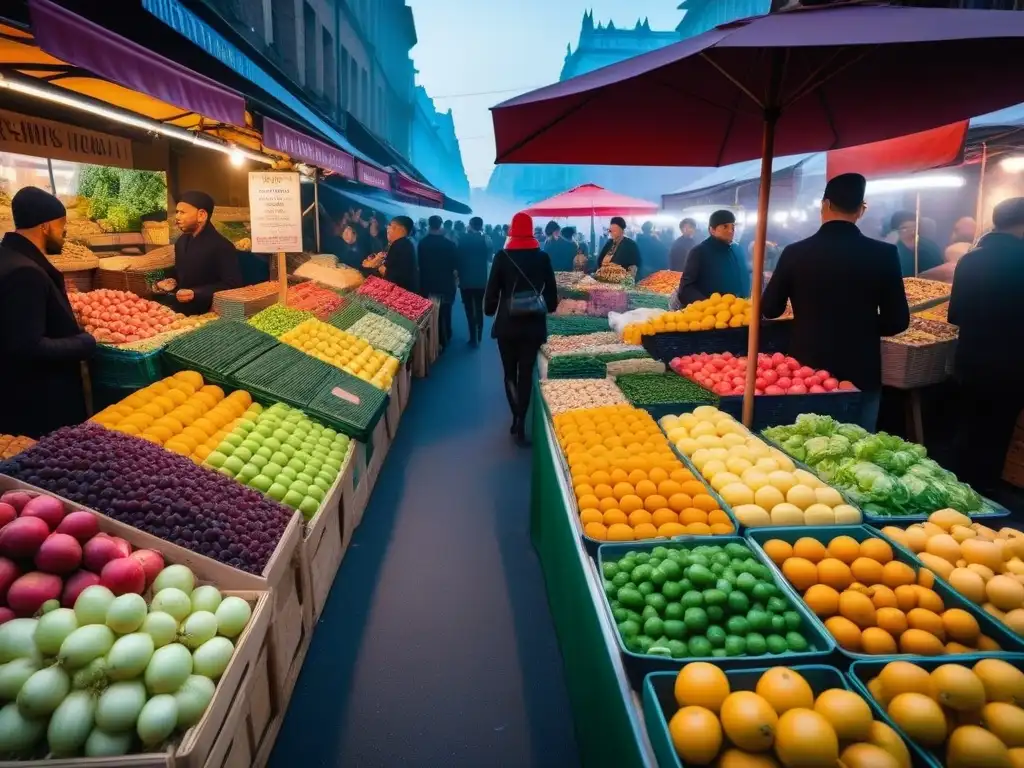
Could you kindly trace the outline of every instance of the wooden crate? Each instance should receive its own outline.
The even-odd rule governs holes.
[[[369,439],[373,447],[370,451],[366,443],[356,442],[356,451],[353,457],[355,478],[352,508],[354,516],[353,528],[358,526],[361,522],[387,452],[391,442],[387,433],[385,418],[380,418]]]
[[[396,376],[399,386],[398,390],[400,410],[404,413],[405,409],[407,408],[411,392],[412,368],[411,359],[400,367]]]
[[[161,552],[167,561],[187,565],[200,580],[215,584],[222,590],[248,590],[271,591],[273,602],[272,621],[268,640],[271,651],[271,679],[277,686],[277,704],[282,712],[286,708],[291,692],[286,686],[297,677],[310,642],[312,630],[312,609],[308,586],[305,582],[301,549],[303,519],[299,512],[294,513],[274,553],[262,574],[258,575],[248,573],[154,536],[91,510],[96,514],[102,531],[124,538],[135,546],[154,548]],[[28,489],[38,493],[48,493],[0,474],[0,491],[16,488]],[[85,508],[64,498],[64,503],[73,508]]]
[[[400,400],[399,387],[399,381],[402,375],[402,370],[401,368],[394,378],[389,393],[389,400],[387,405],[384,419],[389,437],[393,441],[396,435],[402,411]]]
[[[336,480],[318,512],[306,526],[302,547],[304,568],[311,601],[312,619],[314,624],[322,612],[330,590],[347,548],[352,527],[346,519],[345,496],[351,498],[354,468],[353,463],[355,444],[353,440],[342,472]]]

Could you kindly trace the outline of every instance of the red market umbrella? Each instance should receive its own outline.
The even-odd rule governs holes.
[[[636,215],[655,213],[660,209],[657,204],[615,193],[595,184],[587,183],[527,207],[526,212],[534,216],[548,216],[552,217]]]
[[[759,318],[772,157],[860,145],[935,128],[1020,102],[1024,88],[1010,62],[1018,60],[1024,49],[1024,14],[1000,11],[958,10],[845,4],[802,8],[732,22],[681,42],[511,99],[492,109],[498,163],[718,166],[760,157],[762,161],[752,291],[752,313]],[[759,329],[756,323],[750,327],[744,422],[751,424]]]

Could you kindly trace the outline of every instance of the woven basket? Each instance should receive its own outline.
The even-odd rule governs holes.
[[[80,292],[87,292],[93,290],[96,270],[92,269],[86,269],[79,271],[63,272],[63,278],[66,286],[71,290],[76,290]]]
[[[101,269],[96,271],[94,284],[95,288],[111,289],[130,292],[141,298],[150,299],[154,296],[153,285],[162,278],[162,270],[152,272],[116,271]]]
[[[951,369],[957,343],[955,339],[940,341],[927,345],[911,345],[898,343],[888,339],[882,339],[881,346],[882,380],[883,385],[901,389],[912,389],[936,384],[946,380]]]

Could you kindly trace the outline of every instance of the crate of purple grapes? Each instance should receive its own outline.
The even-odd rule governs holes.
[[[589,293],[587,304],[587,314],[591,316],[607,317],[610,312],[623,313],[628,311],[628,296],[623,290],[594,290]]]

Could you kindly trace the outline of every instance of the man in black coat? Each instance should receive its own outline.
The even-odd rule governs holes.
[[[428,219],[428,232],[420,241],[418,247],[418,257],[421,293],[427,297],[436,296],[440,301],[439,316],[439,343],[442,350],[447,346],[451,338],[451,314],[456,291],[457,251],[455,244],[444,236],[442,217],[434,215]]]
[[[762,314],[770,319],[781,316],[791,301],[794,315],[790,354],[804,365],[829,371],[837,380],[849,380],[862,391],[861,427],[875,431],[881,394],[881,360],[880,337],[897,335],[909,326],[910,316],[895,246],[863,236],[856,224],[865,211],[864,196],[866,181],[861,174],[838,175],[827,183],[821,206],[821,227],[813,236],[785,247],[762,299]]]
[[[672,244],[669,256],[669,269],[679,272],[683,272],[688,254],[696,244],[695,236],[696,232],[696,221],[691,218],[684,218],[679,225],[681,235]]]
[[[625,269],[635,278],[641,264],[641,255],[635,241],[625,235],[626,223],[622,217],[616,216],[611,219],[608,231],[609,237],[602,247],[597,262],[597,268],[615,264]]]
[[[568,272],[573,270],[573,264],[576,254],[576,248],[574,243],[564,237],[561,227],[553,220],[548,222],[545,228],[546,239],[542,248],[548,255],[554,271],[563,271]]]
[[[240,267],[238,251],[231,242],[217,231],[212,222],[214,207],[213,198],[204,192],[190,191],[182,194],[175,210],[175,223],[183,234],[175,243],[175,264],[172,276],[157,283],[157,288],[166,294],[154,298],[187,316],[209,313],[215,292],[244,286]]]
[[[956,266],[948,314],[949,322],[959,326],[959,338],[956,349],[955,372],[961,386],[958,475],[982,492],[990,490],[999,478],[1018,415],[1024,406],[1024,313],[1024,198],[1018,197],[1002,201],[993,211],[994,231],[983,236],[975,249],[963,256]]]
[[[79,327],[67,297],[63,277],[46,259],[46,253],[59,254],[63,246],[66,223],[66,209],[56,197],[36,187],[24,187],[13,197],[12,206],[15,231],[6,234],[0,244],[0,356],[4,369],[0,377],[0,433],[38,438],[56,429],[84,421],[87,414],[82,378],[82,362],[88,359],[95,347],[95,339]]]
[[[478,346],[482,338],[484,292],[487,285],[488,273],[489,248],[483,234],[483,220],[479,217],[473,217],[469,223],[469,227],[457,243],[458,277],[462,299],[466,315],[471,346]]]
[[[896,243],[903,277],[911,277],[941,265],[944,259],[940,249],[936,243],[924,235],[922,226],[922,232],[918,232],[915,213],[907,211],[897,211],[891,218],[890,227],[897,237]],[[917,239],[917,256],[915,273],[915,235]]]
[[[677,301],[682,308],[694,302],[708,298],[715,293],[723,295],[730,294],[737,297],[748,298],[750,294],[750,274],[745,257],[738,245],[733,242],[735,235],[735,216],[731,211],[723,209],[712,213],[709,219],[709,237],[692,248],[688,255],[677,292]]]
[[[407,216],[402,215],[394,217],[389,223],[386,232],[388,243],[386,257],[379,269],[381,276],[402,288],[415,293],[419,293],[419,279],[416,249],[409,237],[414,225],[412,219]]]
[[[636,241],[642,266],[636,278],[641,279],[661,270],[668,269],[668,250],[655,232],[653,222],[647,221],[642,225],[641,232]]]

